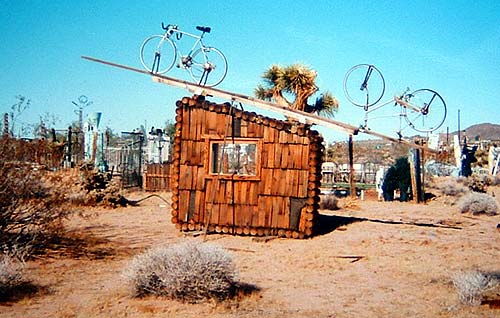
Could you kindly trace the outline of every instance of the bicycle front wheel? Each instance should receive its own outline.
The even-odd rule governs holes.
[[[360,64],[351,68],[345,75],[343,86],[345,95],[352,104],[362,107],[368,107],[374,105],[383,97],[385,90],[385,81],[381,73],[374,65],[366,64]]]
[[[227,74],[227,61],[224,55],[218,49],[211,47],[207,47],[205,48],[200,48],[193,53],[191,63],[188,69],[191,76],[197,84],[209,87],[215,86],[221,83]]]
[[[143,43],[140,50],[140,61],[145,69],[152,73],[159,74],[167,73],[173,66],[176,59],[176,51],[175,44],[169,38],[165,38],[161,35],[154,35],[147,38]]]
[[[445,102],[441,96],[436,92],[430,89],[419,89],[408,95],[406,101],[408,105],[404,107],[405,118],[409,125],[411,127],[417,131],[426,133],[434,131],[441,127],[445,120],[447,112]]]

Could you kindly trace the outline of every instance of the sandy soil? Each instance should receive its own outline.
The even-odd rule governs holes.
[[[446,206],[439,199],[426,204],[378,202],[374,200],[358,201],[352,207],[334,211],[322,211],[325,233],[308,240],[278,239],[258,241],[251,237],[225,235],[209,235],[206,241],[223,246],[231,252],[237,265],[240,281],[257,286],[261,290],[238,300],[232,300],[221,304],[209,303],[192,305],[157,297],[134,298],[121,273],[133,256],[148,248],[162,244],[172,244],[186,240],[203,240],[203,236],[191,237],[178,232],[170,221],[170,207],[158,198],[151,198],[134,207],[94,210],[92,217],[84,219],[76,217],[70,221],[68,238],[55,250],[27,263],[26,276],[32,283],[35,291],[10,302],[0,303],[0,317],[286,317],[500,317],[500,310],[486,305],[471,307],[461,305],[449,277],[454,271],[474,269],[500,272],[500,232],[496,229],[500,216],[473,216],[460,213],[456,206]],[[146,193],[131,193],[132,198],[144,197]],[[500,198],[500,190],[496,189],[496,199]],[[160,194],[167,199],[170,194]]]

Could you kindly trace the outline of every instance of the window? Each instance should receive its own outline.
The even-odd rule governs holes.
[[[258,167],[257,163],[258,157],[258,142],[255,140],[236,140],[230,139],[225,142],[221,140],[213,141],[210,142],[210,174],[226,175],[248,177],[256,177],[258,174]]]

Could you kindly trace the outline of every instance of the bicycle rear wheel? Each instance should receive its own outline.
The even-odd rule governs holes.
[[[145,69],[152,73],[159,74],[165,73],[171,69],[175,62],[177,53],[174,42],[168,38],[165,38],[161,35],[154,35],[147,38],[143,43],[140,50],[140,61]]]
[[[362,107],[368,107],[374,105],[383,97],[385,90],[385,81],[381,73],[374,65],[366,64],[360,64],[353,67],[346,73],[343,84],[344,92],[347,98],[352,104]]]
[[[193,53],[191,63],[189,70],[190,75],[197,84],[209,87],[215,86],[221,83],[227,74],[227,61],[224,55],[218,49],[211,47],[207,47],[205,48],[200,48]]]
[[[419,89],[408,95],[408,97],[405,101],[412,107],[404,107],[405,118],[410,127],[417,131],[426,133],[434,131],[441,127],[445,120],[447,112],[445,101],[443,99],[438,93],[430,89]]]

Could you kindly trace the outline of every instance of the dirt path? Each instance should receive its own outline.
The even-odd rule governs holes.
[[[500,217],[474,216],[460,214],[456,207],[445,206],[437,201],[422,206],[410,203],[362,201],[354,208],[325,213],[326,233],[307,240],[275,239],[265,242],[257,242],[251,237],[208,235],[208,242],[223,246],[233,254],[242,282],[256,285],[261,291],[238,302],[232,301],[222,304],[203,304],[191,305],[156,297],[134,299],[120,274],[133,256],[150,247],[162,244],[170,244],[189,239],[202,241],[201,237],[192,238],[181,235],[170,222],[170,208],[158,198],[150,198],[137,207],[97,210],[95,216],[87,219],[75,218],[68,224],[74,239],[68,246],[67,253],[59,253],[27,262],[26,274],[39,289],[38,293],[15,302],[0,304],[0,317],[286,317],[499,317],[500,311],[486,306],[466,307],[460,305],[450,279],[450,274],[458,270],[478,269],[486,271],[500,271],[500,234],[496,228]],[[424,224],[436,224],[442,227],[431,227]],[[425,225],[412,225],[406,223],[422,223]],[[135,193],[138,198],[145,193]]]

